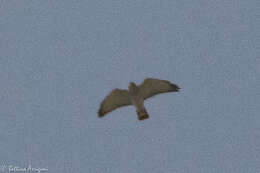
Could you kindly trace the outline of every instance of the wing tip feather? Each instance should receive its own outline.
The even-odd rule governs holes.
[[[172,90],[172,91],[179,92],[180,88],[181,89],[178,85],[174,84],[171,84]]]
[[[102,109],[99,109],[98,114],[99,119],[100,118],[104,117],[105,113],[106,112],[102,111]]]

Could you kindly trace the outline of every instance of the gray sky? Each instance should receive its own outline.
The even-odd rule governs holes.
[[[194,173],[220,172],[225,173],[260,173],[260,119],[259,115],[260,91],[259,4],[258,0],[196,0],[167,0],[163,1],[151,0],[111,1],[107,0],[91,1],[38,0],[30,1],[2,0],[0,6],[0,155],[0,165],[26,167],[31,164],[33,167],[48,168],[50,173],[92,172],[125,173],[144,172],[155,173],[159,172]],[[139,84],[147,77],[151,77],[165,79],[177,84],[182,88],[180,93],[163,94],[156,96],[145,103],[150,116],[149,120],[138,122],[134,107],[127,107],[114,111],[102,119],[97,118],[97,111],[103,98],[114,88],[127,88],[128,82],[133,81]]]

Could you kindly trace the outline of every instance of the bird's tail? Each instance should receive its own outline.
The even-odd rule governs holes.
[[[136,111],[138,116],[139,121],[140,120],[144,120],[149,118],[149,114],[147,112],[145,108],[143,108],[141,109]]]

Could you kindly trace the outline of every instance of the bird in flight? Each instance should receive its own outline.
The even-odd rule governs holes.
[[[108,113],[114,110],[123,106],[133,105],[136,109],[136,111],[139,120],[144,120],[149,118],[149,116],[144,105],[144,100],[145,100],[153,96],[161,93],[172,92],[178,92],[180,88],[175,84],[169,82],[169,81],[151,78],[146,78],[141,85],[137,85],[133,82],[130,82],[128,86],[128,90],[124,89],[119,89],[117,88],[111,91],[105,98],[102,102],[99,109],[98,113],[98,117],[103,117]]]

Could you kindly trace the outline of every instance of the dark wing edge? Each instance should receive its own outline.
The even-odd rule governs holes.
[[[144,99],[146,99],[158,94],[162,93],[173,92],[178,92],[180,89],[181,88],[177,85],[170,82],[166,80],[163,80],[151,78],[146,78],[140,86],[139,84],[139,87]]]
[[[113,90],[105,97],[105,98],[100,105],[100,107],[98,111],[98,117],[100,118],[104,117],[107,113],[111,112],[116,109],[120,107],[125,106],[131,105],[131,101],[130,96],[127,90],[117,89],[117,88]]]

